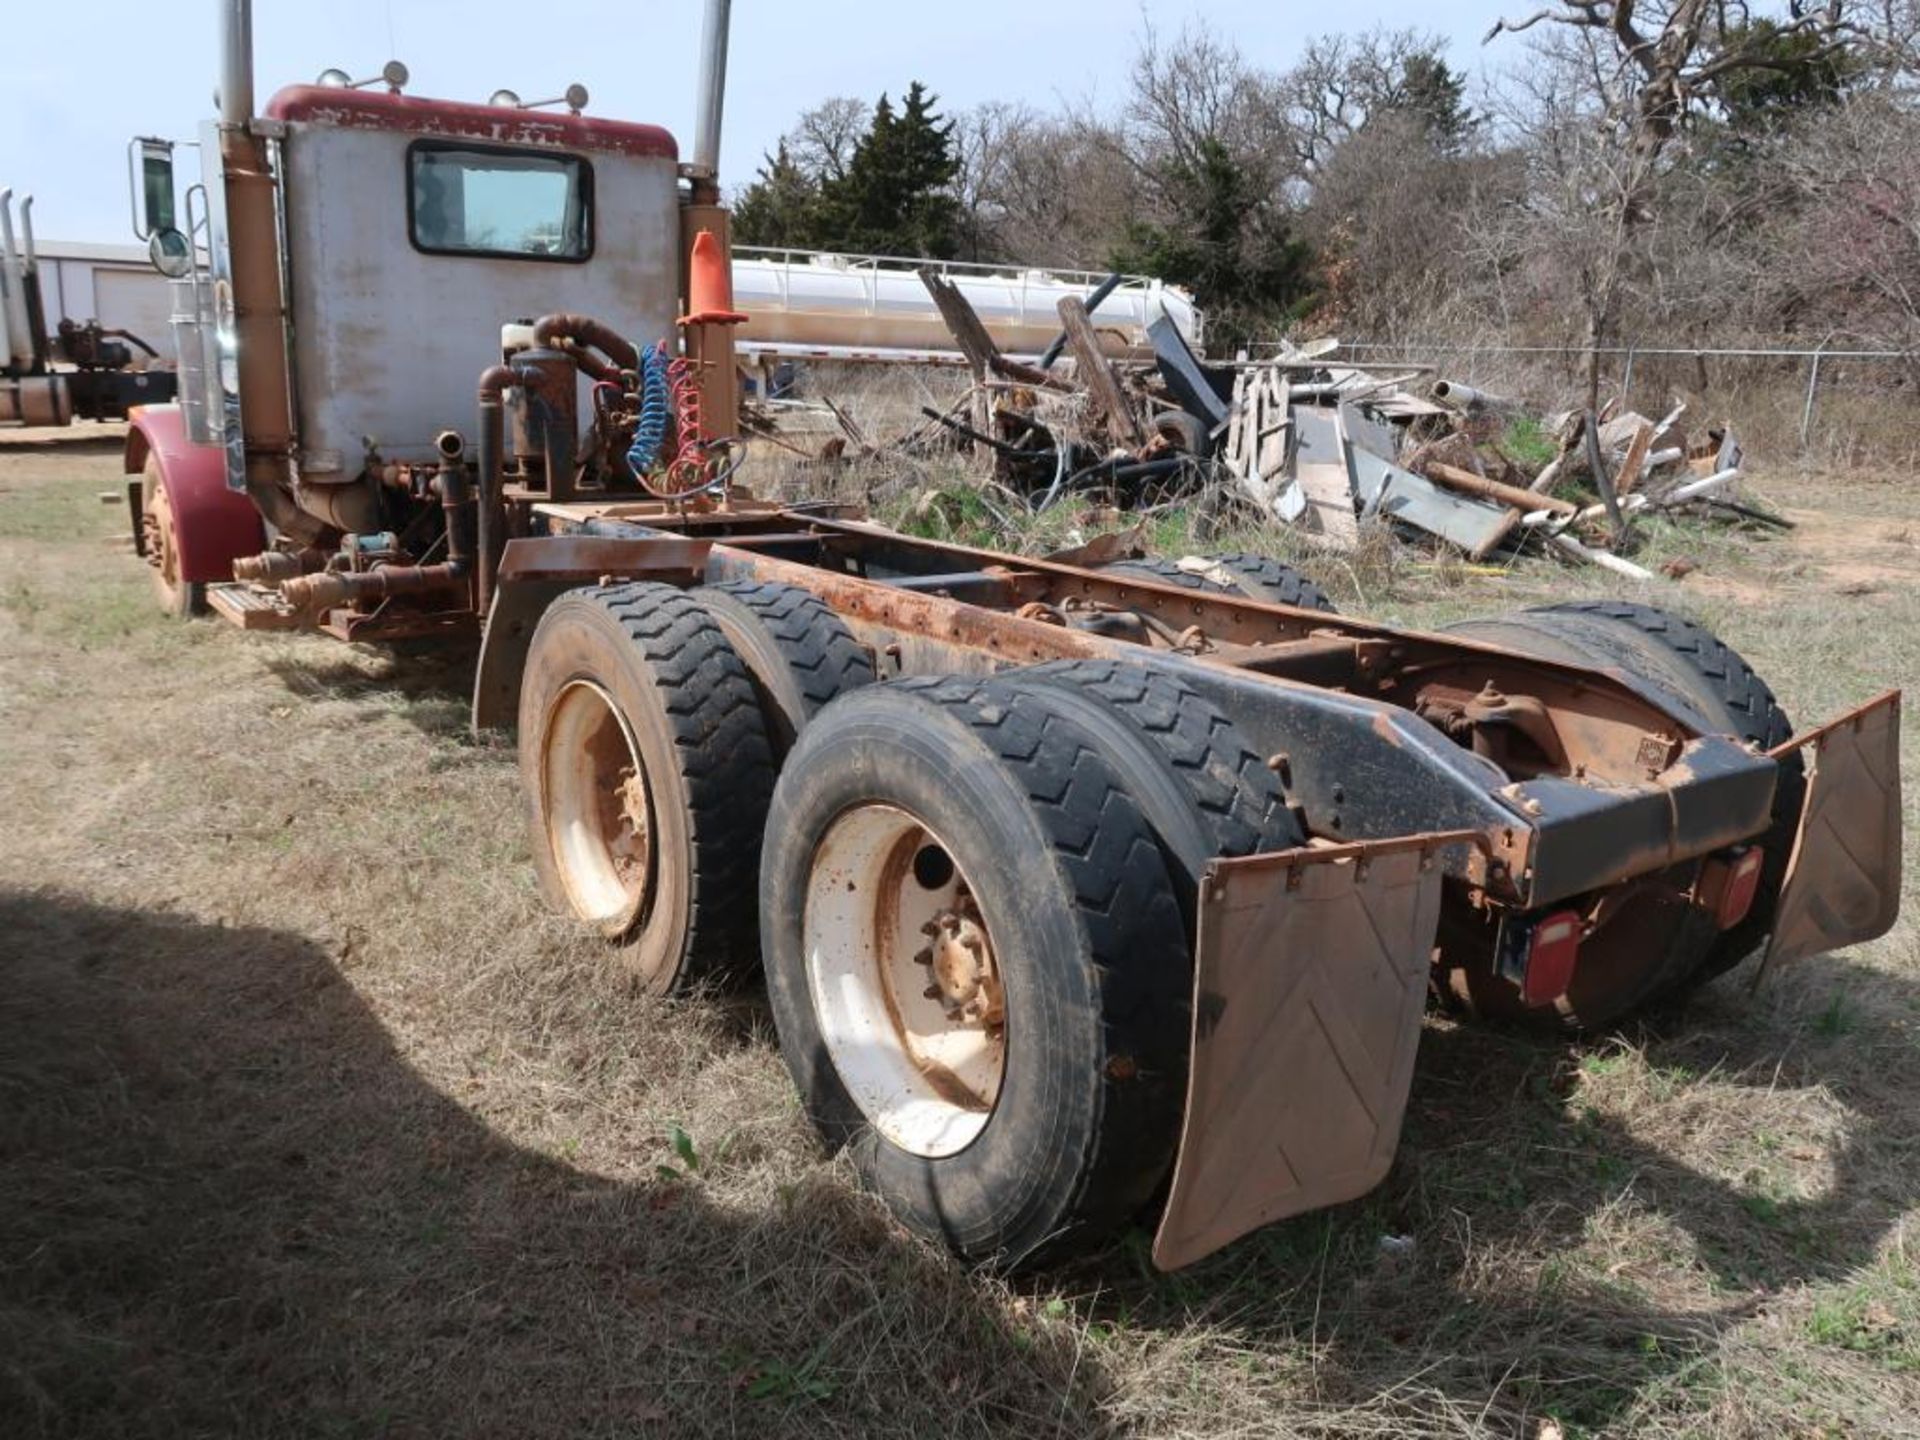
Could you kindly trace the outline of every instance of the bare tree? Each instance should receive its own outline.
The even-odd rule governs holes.
[[[1562,239],[1579,247],[1579,296],[1584,313],[1588,403],[1597,405],[1602,348],[1614,337],[1624,279],[1643,260],[1640,240],[1653,216],[1663,167],[1689,116],[1710,103],[1733,75],[1819,61],[1852,50],[1878,57],[1900,43],[1894,6],[1831,0],[1816,6],[1792,0],[1778,19],[1738,0],[1560,0],[1519,19],[1499,20],[1486,39],[1548,25],[1571,33],[1573,44],[1541,46],[1561,77],[1584,76],[1587,91],[1545,108],[1533,152],[1556,182],[1542,193],[1543,208],[1565,217],[1568,204],[1586,207],[1586,231],[1555,227]],[[1780,41],[1807,41],[1785,56]]]
[[[1323,168],[1334,152],[1374,118],[1389,112],[1404,112],[1433,98],[1420,93],[1422,76],[1446,75],[1441,57],[1445,42],[1436,35],[1415,30],[1378,28],[1360,35],[1332,35],[1310,38],[1297,64],[1279,78],[1278,88],[1285,114],[1288,137],[1300,170],[1309,175]],[[1462,129],[1470,127],[1472,117],[1462,109],[1455,118]]]
[[[1777,274],[1783,303],[1820,316],[1829,332],[1850,333],[1860,340],[1920,352],[1920,112],[1900,97],[1880,92],[1859,95],[1781,144],[1776,159],[1798,202],[1773,237],[1786,261]]]
[[[1266,189],[1276,190],[1296,172],[1291,164],[1285,97],[1277,78],[1250,67],[1235,48],[1204,27],[1189,27],[1169,44],[1149,25],[1144,29],[1132,76],[1132,89],[1112,138],[1123,145],[1128,159],[1149,194],[1156,194],[1169,168],[1197,166],[1209,145],[1218,145]]]
[[[817,181],[836,181],[844,179],[859,141],[867,132],[872,122],[872,108],[867,101],[851,97],[832,97],[803,112],[792,131],[785,137],[789,152],[799,167]]]

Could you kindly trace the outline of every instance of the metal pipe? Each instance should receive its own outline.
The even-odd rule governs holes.
[[[706,0],[694,147],[691,167],[697,178],[711,185],[717,182],[725,94],[730,18],[730,0]]]
[[[471,593],[476,547],[476,522],[473,499],[464,458],[464,441],[458,432],[447,430],[437,437],[436,446],[442,456],[439,474],[441,499],[446,529],[448,568],[467,581]]]
[[[475,595],[476,609],[484,621],[490,607],[494,580],[505,547],[505,515],[502,497],[502,469],[504,390],[518,384],[514,370],[504,365],[496,365],[481,374],[478,384],[479,433],[477,447],[478,492],[477,499],[477,546],[479,563]]]
[[[588,316],[562,312],[547,315],[536,322],[533,331],[536,347],[566,349],[563,342],[570,341],[577,347],[594,347],[603,352],[621,369],[638,370],[639,360],[637,349],[609,325]]]
[[[32,275],[37,273],[37,259],[32,217],[33,195],[29,194],[22,199],[20,206],[21,233],[25,274]]]
[[[349,493],[353,487],[311,487],[304,499],[296,492],[293,460],[295,440],[285,298],[282,283],[277,186],[266,141],[251,130],[253,91],[250,0],[224,0],[219,140],[226,204],[245,489],[262,515],[278,532],[303,545],[329,547],[339,531],[357,529],[371,502]]]
[[[34,361],[33,344],[25,297],[25,273],[17,255],[12,217],[12,187],[0,188],[0,279],[4,279],[8,352],[13,362],[21,368],[30,368]]]
[[[1809,443],[1815,408],[1824,351],[1816,351],[1812,357],[1809,379],[1800,430],[1800,442],[1803,449]]]
[[[465,589],[467,577],[456,572],[452,564],[421,565],[385,565],[365,572],[311,574],[287,581],[280,586],[281,598],[296,611],[312,614],[359,601],[437,594]]]
[[[254,101],[254,83],[251,29],[251,0],[223,0],[222,9],[220,72],[218,101],[221,121],[224,125],[245,127],[253,117]]]
[[[1440,379],[1434,382],[1431,393],[1436,400],[1463,409],[1481,408],[1503,410],[1517,408],[1515,402],[1456,381]]]

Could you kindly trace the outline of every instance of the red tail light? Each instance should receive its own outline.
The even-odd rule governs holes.
[[[1580,914],[1564,910],[1545,917],[1535,923],[1530,937],[1522,986],[1522,999],[1528,1006],[1543,1006],[1553,1003],[1565,995],[1570,985],[1583,935],[1584,923]]]
[[[1747,916],[1757,895],[1764,866],[1764,852],[1756,845],[1730,855],[1716,855],[1703,864],[1695,891],[1697,902],[1712,912],[1720,929],[1731,929]]]

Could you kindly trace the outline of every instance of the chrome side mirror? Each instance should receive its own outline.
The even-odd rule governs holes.
[[[192,272],[193,266],[192,248],[187,236],[177,229],[168,227],[153,230],[149,242],[149,257],[155,269],[169,279],[184,278]]]
[[[159,231],[175,229],[175,194],[172,141],[149,137],[139,137],[129,142],[129,181],[134,235],[147,241]]]

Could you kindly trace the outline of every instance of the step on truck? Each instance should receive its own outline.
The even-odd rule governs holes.
[[[473,725],[516,734],[534,863],[553,902],[606,939],[653,992],[762,976],[786,1061],[817,1129],[909,1225],[975,1263],[1044,1264],[1149,1221],[1158,1265],[1184,1266],[1260,1225],[1366,1193],[1391,1166],[1427,1006],[1569,1029],[1601,1028],[1744,964],[1753,974],[1890,929],[1901,886],[1897,692],[1801,732],[1737,653],[1685,618],[1624,601],[1554,605],[1423,634],[1337,614],[1308,578],[1247,553],[1158,562],[1104,542],[1041,560],[907,538],[839,505],[770,505],[740,488],[726,215],[716,179],[729,6],[709,0],[693,158],[664,129],[588,116],[578,89],[557,110],[415,98],[398,65],[364,85],[337,71],[255,108],[246,0],[224,5],[220,116],[205,129],[184,231],[154,244],[181,286],[182,403],[136,413],[127,452],[129,522],[169,609],[362,641],[478,638]],[[171,193],[171,149],[147,141],[137,193]]]

